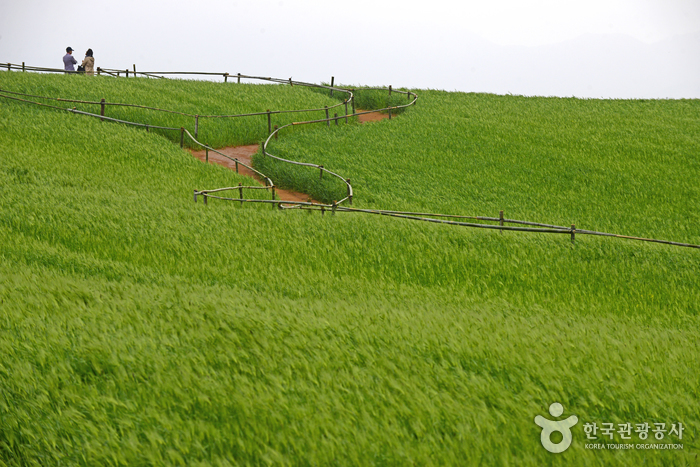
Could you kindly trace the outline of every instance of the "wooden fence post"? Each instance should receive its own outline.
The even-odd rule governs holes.
[[[197,191],[195,188],[194,193],[194,201],[196,204],[197,200]]]
[[[241,76],[241,75],[239,72],[237,75],[237,83],[240,84]]]
[[[334,86],[334,76],[331,77],[331,81],[330,88],[331,86],[330,94],[331,98],[333,95],[333,89],[332,89]]]
[[[325,113],[327,125],[327,127],[330,127],[329,113],[328,106],[325,106]]]
[[[344,102],[345,108],[345,122],[347,125],[348,121],[348,103],[346,98]]]
[[[272,131],[271,122],[271,114],[270,109],[267,109],[267,113],[268,129],[268,133],[269,135]]]
[[[137,65],[133,64],[133,69],[134,77],[136,77],[136,66]]]
[[[206,155],[206,162],[208,165],[209,161],[209,150],[208,146],[205,147]]]
[[[242,183],[239,182],[239,196],[241,207],[243,204],[243,192]]]
[[[225,73],[224,75],[225,83],[227,83],[227,79],[229,75],[229,73]]]
[[[22,62],[22,70],[23,72],[27,71],[25,69],[25,62]]]
[[[575,224],[572,224],[571,227],[571,241],[573,245],[575,242],[575,234],[576,230],[575,228]]]
[[[353,116],[356,112],[355,103],[355,91],[356,90],[352,89],[352,110]]]
[[[199,123],[198,125],[199,115],[195,115],[195,140],[198,136],[198,131]]]
[[[237,158],[233,159],[235,160],[235,166],[236,172],[238,175],[239,171],[239,162]]]
[[[182,149],[184,146],[184,127],[181,127],[181,136],[180,143]],[[206,201],[206,196],[205,199]]]
[[[336,112],[334,115],[335,125],[338,126],[338,115]]]
[[[499,224],[500,226],[504,226],[504,212],[502,209],[499,214]],[[501,228],[501,233],[502,235],[503,231]]]
[[[105,112],[105,100],[103,97],[101,100],[101,106],[100,115],[103,116],[104,116]],[[101,121],[104,121],[104,119],[101,119]]]
[[[320,181],[322,178],[324,166],[322,165],[319,166],[320,172]]]

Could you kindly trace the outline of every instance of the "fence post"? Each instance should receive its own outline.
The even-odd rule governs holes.
[[[103,116],[104,116],[105,112],[105,100],[103,97],[101,100],[101,106],[100,115]],[[101,119],[101,121],[104,121],[104,119]]]
[[[328,106],[325,106],[325,113],[327,125],[327,127],[330,127],[329,113]]]
[[[239,196],[241,207],[243,204],[243,190],[242,183],[239,182]]]
[[[195,188],[194,193],[194,201],[196,204],[197,200],[197,191]]]
[[[388,111],[388,117],[390,121],[392,118],[391,106],[390,108],[389,106]]]
[[[271,114],[270,109],[267,109],[268,130],[268,134],[270,134],[272,132],[271,121]]]
[[[333,95],[333,89],[332,89],[334,86],[334,76],[331,77],[331,81],[330,88],[331,86],[330,94],[331,98]]]
[[[575,228],[575,224],[572,224],[571,227],[571,241],[573,245],[575,242],[575,234],[576,230]]]
[[[25,62],[22,62],[22,70],[23,72],[27,71],[25,69]]]
[[[208,198],[205,191],[204,193],[203,191],[204,203],[206,206],[207,204],[207,198]]]
[[[319,166],[320,172],[320,181],[322,178],[324,166],[322,165]]]
[[[206,162],[208,165],[209,161],[209,150],[208,146],[205,147],[206,153]]]
[[[181,136],[180,143],[182,149],[184,146],[184,127],[181,127]]]
[[[129,76],[129,70],[127,69],[125,70],[126,78],[130,77]],[[206,197],[205,198],[206,200]]]
[[[237,75],[237,83],[240,84],[241,75],[239,72]]]
[[[337,202],[334,200],[332,204],[332,215],[335,215],[337,206]]]
[[[98,66],[97,71],[98,76],[101,76],[101,71],[102,71],[100,67],[99,68]]]
[[[504,212],[502,209],[499,214],[499,224],[500,226],[504,226]],[[502,235],[503,231],[502,228],[500,232]]]
[[[7,67],[8,71],[11,71],[11,63],[7,63]]]
[[[355,103],[355,91],[356,90],[352,89],[352,110],[353,116],[356,112]]]
[[[229,73],[225,73],[224,75],[225,83],[227,83],[227,79],[229,75]]]
[[[335,125],[338,126],[338,115],[336,112],[334,115]]]
[[[199,137],[198,136],[198,126],[199,115],[195,115],[195,138]]]
[[[293,84],[291,76],[289,79],[289,84],[292,88],[293,86]]]
[[[239,162],[237,158],[235,158],[235,164],[236,172],[238,175],[239,171]]]
[[[137,65],[133,64],[133,69],[134,77],[136,77],[136,66]]]
[[[348,121],[348,103],[346,98],[344,103],[345,107],[345,122],[347,125]]]

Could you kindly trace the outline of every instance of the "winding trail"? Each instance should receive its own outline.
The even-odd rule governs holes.
[[[243,163],[238,166],[239,174],[251,176],[264,185],[265,181],[256,173],[245,166],[252,166],[252,156],[260,151],[260,144],[254,144],[252,145],[234,146],[217,149],[218,153],[212,151],[207,155],[207,150],[199,150],[187,149],[193,156],[203,162],[206,162],[208,157],[209,163],[217,164],[232,170],[236,170],[236,159]],[[280,200],[294,202],[310,202],[316,204],[322,204],[321,202],[312,199],[310,195],[294,191],[277,188],[276,192]],[[358,119],[360,123],[374,122],[389,118],[388,114],[384,114],[380,112],[372,112],[359,115]],[[358,112],[366,112],[363,110],[358,110]]]
[[[208,156],[210,163],[217,164],[232,170],[236,170],[236,162],[231,159],[236,159],[241,162],[238,168],[240,174],[249,176],[264,184],[264,182],[259,175],[245,166],[252,166],[252,156],[260,151],[260,144],[248,145],[222,148],[216,150],[221,154],[211,151]],[[294,202],[311,202],[315,204],[321,203],[312,199],[309,195],[295,191],[276,188],[276,193],[280,200]],[[206,162],[207,154],[206,150],[195,151],[190,149],[189,152],[196,158],[203,162]]]

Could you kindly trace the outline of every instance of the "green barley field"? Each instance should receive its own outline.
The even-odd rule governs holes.
[[[179,132],[149,131],[0,97],[0,466],[191,465],[427,466],[464,465],[700,465],[700,250],[609,238],[535,233],[498,232],[353,213],[280,211],[267,205],[193,201],[193,191],[253,183],[232,171],[199,162],[179,146]],[[296,126],[283,130],[267,151],[294,160],[319,164],[352,180],[355,207],[497,217],[500,209],[510,218],[700,245],[700,100],[590,100],[418,91],[419,101],[392,120],[361,124]],[[332,106],[340,99],[305,87],[0,72],[0,89],[43,96],[137,104],[201,115],[219,115]],[[309,169],[293,169],[258,154],[255,165],[280,185],[300,189],[325,202],[344,197],[344,186]],[[261,142],[268,136],[266,115],[241,120],[200,118],[200,138],[217,147]],[[535,416],[559,420],[576,415],[570,448],[557,455],[544,450]],[[131,107],[107,107],[107,116],[153,125],[194,128],[192,118]],[[274,115],[274,126],[323,116],[311,113]],[[359,90],[358,104],[381,105],[387,98]],[[43,101],[59,106],[99,113],[99,105]],[[565,407],[559,419],[547,413],[554,401]],[[406,96],[395,95],[392,104],[406,103]]]

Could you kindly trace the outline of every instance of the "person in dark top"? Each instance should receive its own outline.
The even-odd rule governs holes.
[[[64,70],[67,72],[71,72],[75,71],[74,65],[77,64],[77,60],[72,56],[73,49],[71,47],[67,47],[66,50],[66,54],[63,58],[64,66]]]

